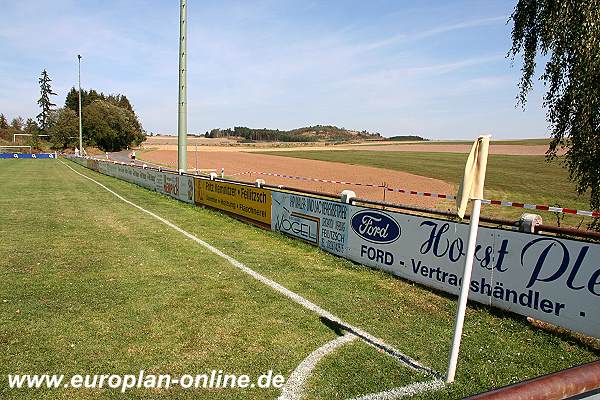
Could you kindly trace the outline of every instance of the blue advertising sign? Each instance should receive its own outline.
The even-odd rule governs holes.
[[[56,154],[54,153],[44,153],[32,154],[12,153],[0,153],[0,159],[52,159],[56,158]]]
[[[391,217],[381,212],[373,210],[364,210],[356,213],[351,220],[351,226],[355,233],[362,238],[373,243],[386,244],[392,243],[400,237],[401,231],[400,227],[396,221]]]

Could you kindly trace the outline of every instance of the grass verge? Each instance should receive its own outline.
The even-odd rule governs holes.
[[[429,144],[436,145],[434,144],[453,145],[467,144],[469,145],[473,143],[473,141],[463,140],[438,140],[416,141],[399,141],[389,140],[384,143],[374,143],[374,145],[404,144],[425,144],[425,145]],[[549,145],[551,139],[541,138],[534,138],[536,139],[496,140],[491,140],[490,144],[505,145],[517,145],[522,146],[545,145]]]

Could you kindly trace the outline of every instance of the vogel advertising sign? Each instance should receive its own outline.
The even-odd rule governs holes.
[[[348,223],[349,205],[333,201],[293,194],[272,191],[272,217],[271,226],[272,230],[278,231],[310,242],[327,251],[345,257],[348,237]]]

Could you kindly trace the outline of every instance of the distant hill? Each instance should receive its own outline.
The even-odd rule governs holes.
[[[206,132],[205,137],[209,138],[230,137],[237,137],[247,141],[269,141],[292,142],[342,142],[366,140],[382,140],[381,134],[375,133],[370,133],[366,131],[358,131],[326,125],[316,125],[312,126],[299,128],[287,131],[275,129],[268,129],[264,128],[260,129],[244,127],[237,127],[225,129],[214,129],[209,132]]]
[[[397,135],[399,136],[394,136],[387,138],[386,139],[386,140],[395,141],[428,141],[429,139],[414,135]]]

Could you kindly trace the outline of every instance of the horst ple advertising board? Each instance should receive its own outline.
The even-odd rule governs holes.
[[[271,229],[284,233],[307,241],[318,246],[327,251],[345,257],[348,237],[347,220],[350,205],[332,201],[289,193],[273,191],[272,195],[273,201]]]
[[[267,225],[271,225],[271,194],[270,190],[249,186],[224,182],[201,179],[195,179],[195,195],[196,203],[208,206],[238,215]]]
[[[600,245],[512,231],[480,227],[470,288],[469,298],[478,302],[542,320],[600,338]],[[447,221],[352,206],[349,215],[347,257],[362,264],[385,270],[412,281],[458,295],[461,284],[468,238],[468,225]]]

